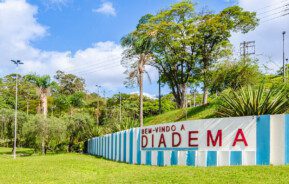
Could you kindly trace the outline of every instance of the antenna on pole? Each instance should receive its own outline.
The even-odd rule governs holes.
[[[255,53],[255,41],[245,41],[241,43],[240,44],[240,55],[241,53],[244,60],[248,55],[254,55]]]

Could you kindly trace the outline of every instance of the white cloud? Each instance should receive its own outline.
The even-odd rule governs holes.
[[[63,8],[61,7],[67,6],[68,3],[72,1],[73,0],[42,0],[44,5],[45,5],[47,9],[55,9],[60,10]]]
[[[107,15],[116,16],[116,12],[115,8],[114,8],[112,3],[110,2],[103,2],[101,6],[99,8],[95,9],[93,9],[93,12],[101,13]]]
[[[239,0],[239,5],[246,10],[255,11],[259,14],[256,15],[261,18],[259,26],[255,30],[244,35],[242,34],[234,34],[231,40],[234,44],[236,51],[239,51],[239,46],[241,42],[246,41],[256,41],[256,53],[255,57],[258,58],[261,65],[266,65],[270,69],[266,72],[274,72],[282,66],[282,32],[287,30],[286,43],[286,49],[287,57],[289,57],[289,22],[289,15],[282,17],[277,17],[283,14],[281,13],[277,13],[285,9],[277,8],[283,5],[288,4],[288,2],[277,0]],[[276,17],[279,18],[272,19]]]
[[[123,81],[125,77],[123,73],[124,71],[120,64],[122,49],[121,47],[113,42],[98,42],[92,45],[92,47],[77,51],[76,53],[71,53],[70,51],[62,52],[41,50],[32,46],[31,41],[41,38],[47,34],[46,27],[38,23],[36,18],[37,8],[29,4],[24,0],[7,0],[0,3],[0,57],[0,75],[2,76],[11,72],[15,71],[15,66],[9,61],[12,59],[21,59],[25,64],[20,66],[20,73],[25,74],[33,72],[41,75],[46,74],[54,75],[56,70],[61,70],[75,74],[84,78],[87,82],[87,86],[90,90],[96,84],[98,84],[111,89],[119,87],[123,85]]]
[[[143,95],[151,99],[157,99],[156,96],[145,92],[144,91]],[[129,94],[135,94],[139,95],[139,91],[134,91],[136,92],[132,92]]]

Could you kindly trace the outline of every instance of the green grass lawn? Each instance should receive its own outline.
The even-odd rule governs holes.
[[[0,148],[0,183],[88,183],[289,183],[289,166],[243,167],[218,167],[200,168],[176,166],[164,167],[132,165],[110,161],[92,156],[77,154],[56,154],[44,156],[35,155],[27,156],[20,156],[14,161],[11,156],[6,154],[12,149]],[[30,149],[21,149],[22,153],[26,152],[31,153]]]
[[[152,125],[164,123],[175,122],[189,120],[200,119],[204,119],[216,117],[216,110],[217,106],[215,103],[211,103],[210,105],[204,106],[192,107],[187,109],[187,116],[186,114],[186,110],[184,109],[180,109],[172,111],[167,112],[156,116],[149,117],[144,119],[144,125],[149,126],[147,125]]]

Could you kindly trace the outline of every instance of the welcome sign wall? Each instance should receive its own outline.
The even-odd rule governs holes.
[[[254,116],[227,118],[221,118],[180,122],[131,129],[95,138],[88,140],[88,153],[94,155],[102,156],[109,159],[135,164],[160,165],[158,166],[173,165],[210,166],[245,165],[267,165],[271,164],[276,165],[289,164],[289,115],[265,115],[260,117]]]

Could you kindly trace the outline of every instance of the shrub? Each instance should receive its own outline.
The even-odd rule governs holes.
[[[230,91],[229,93],[221,95],[220,104],[218,110],[218,114],[222,116],[241,116],[252,115],[273,114],[280,114],[286,112],[288,109],[288,98],[286,88],[283,86],[279,87],[273,86],[269,89],[264,88],[261,84],[259,87],[246,86],[237,91]]]

